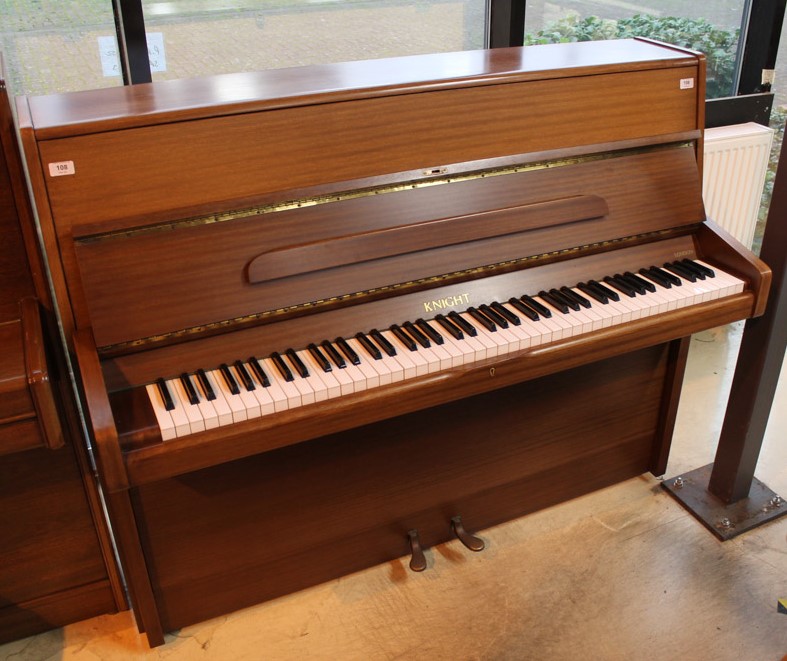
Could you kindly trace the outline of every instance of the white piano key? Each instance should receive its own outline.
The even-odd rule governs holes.
[[[197,433],[205,430],[205,424],[198,406],[191,404],[180,378],[175,378],[166,382],[173,399],[177,398],[178,403],[175,408],[182,409],[188,421],[190,433]]]
[[[498,356],[500,343],[491,337],[492,333],[487,331],[477,322],[473,318],[469,313],[464,312],[459,315],[476,330],[476,335],[471,337],[486,348],[486,358]],[[466,336],[470,334],[465,333]]]
[[[254,394],[254,391],[250,391],[246,390],[235,366],[230,366],[230,372],[238,385],[239,393],[236,397],[239,397],[246,411],[247,420],[262,416],[262,410],[261,403]]]
[[[317,400],[319,401],[340,396],[341,392],[340,384],[334,376],[332,372],[325,372],[307,348],[306,350],[298,351],[297,354],[310,372],[310,379],[314,380],[317,379],[321,382],[325,396]],[[313,387],[317,393],[317,390],[313,382]]]
[[[219,426],[223,426],[233,424],[233,418],[232,411],[216,381],[214,375],[210,372],[205,372],[205,376],[215,396],[210,402],[217,414]],[[202,396],[206,396],[204,389],[202,389],[201,385],[198,381],[195,385],[199,390]]]
[[[320,377],[320,376],[310,364],[305,355],[309,351],[304,350],[295,352],[307,368],[309,375],[306,377],[299,377],[298,371],[293,371],[296,381],[300,378],[307,383],[314,395],[314,401],[318,402],[327,400],[329,396],[329,389],[325,382]]]
[[[207,374],[210,374],[218,389],[222,394],[232,413],[233,421],[235,423],[244,421],[248,419],[246,408],[239,395],[232,394],[224,378],[218,370],[212,370]]]
[[[400,354],[414,366],[415,372],[415,376],[422,376],[429,373],[429,365],[426,359],[418,350],[412,351],[391,331],[383,331],[383,334],[396,349],[398,354]]]
[[[258,360],[258,362],[268,378],[269,386],[264,386],[259,379],[249,363],[246,364],[247,371],[254,382],[256,387],[254,391],[255,395],[260,403],[262,415],[268,415],[271,413],[279,412],[287,409],[289,404],[286,395],[279,385],[278,382],[272,379],[269,371],[262,361]]]
[[[417,366],[409,352],[402,344],[395,341],[395,335],[389,330],[381,331],[381,335],[393,346],[397,353],[394,357],[396,361],[400,366],[404,380],[414,378],[418,375],[417,370]]]
[[[158,424],[163,441],[171,440],[177,437],[175,429],[175,425],[170,414],[166,409],[157,385],[155,383],[146,385],[146,390],[155,416]]]
[[[381,359],[377,360],[370,355],[358,340],[354,338],[346,339],[350,346],[359,356],[364,364],[377,373],[379,386],[387,385],[392,382],[391,370],[390,366],[386,365]]]
[[[273,386],[273,384],[283,392],[286,398],[286,409],[296,408],[302,405],[302,397],[300,392],[293,383],[286,381],[279,371],[272,359],[266,357],[260,361]]]
[[[169,411],[175,426],[175,432],[178,437],[189,435],[191,432],[191,424],[184,408],[172,385],[172,381],[165,381],[175,408]]]

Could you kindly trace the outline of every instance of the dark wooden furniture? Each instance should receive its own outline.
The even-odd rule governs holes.
[[[700,190],[705,61],[698,54],[639,39],[411,57],[172,82],[25,100],[19,106],[22,134],[66,336],[77,361],[102,477],[138,622],[153,646],[162,643],[164,632],[443,542],[456,530],[455,516],[474,531],[648,471],[664,473],[690,333],[763,312],[770,276],[767,267],[705,219]],[[683,258],[701,258],[745,282],[740,292],[431,374],[163,441],[145,386],[157,380],[356,333],[612,274]]]
[[[79,429],[74,397],[62,363],[62,351],[32,218],[12,116],[4,82],[0,81],[0,305],[0,530],[0,642],[5,642],[122,608],[126,603],[93,475]]]

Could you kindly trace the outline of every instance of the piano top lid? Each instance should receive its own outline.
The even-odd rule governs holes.
[[[166,114],[168,122],[378,96],[494,84],[504,77],[506,83],[540,79],[569,77],[621,71],[645,70],[656,67],[684,66],[696,63],[703,56],[689,50],[641,39],[624,39],[431,54],[218,75],[203,78],[183,79],[28,98],[31,124],[40,140],[155,124]]]

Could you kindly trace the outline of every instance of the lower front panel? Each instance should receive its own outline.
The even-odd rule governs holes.
[[[475,531],[643,473],[650,468],[665,388],[669,345],[661,345],[453,403],[140,487],[131,494],[143,549],[164,630],[172,630],[408,554],[407,531],[417,528],[422,544],[429,546],[449,540],[451,516],[461,515],[466,529]]]

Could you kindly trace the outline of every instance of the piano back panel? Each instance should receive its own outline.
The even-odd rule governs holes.
[[[403,190],[199,225],[186,224],[127,236],[123,234],[76,242],[76,253],[87,312],[98,346],[105,346],[318,301],[331,300],[365,290],[389,290],[389,294],[402,294],[403,284],[563,249],[694,224],[704,218],[693,147],[682,145],[540,169]],[[280,264],[255,277],[252,267],[277,251]],[[320,258],[336,245],[336,261],[321,269]],[[454,279],[478,278],[478,273],[463,273]],[[429,227],[440,219],[438,230]],[[77,321],[86,326],[88,317]],[[437,279],[431,286],[446,283]]]
[[[668,345],[660,346],[351,431],[133,489],[135,512],[146,523],[140,531],[164,628],[168,631],[408,554],[407,530],[416,529],[427,548],[450,539],[450,518],[460,514],[467,529],[479,530],[648,471],[668,360]]]

